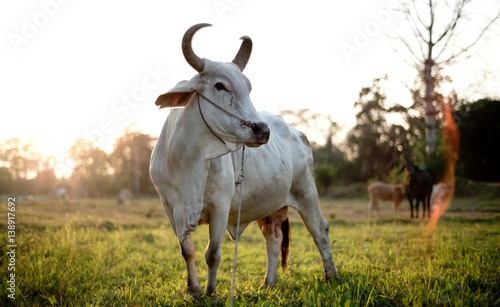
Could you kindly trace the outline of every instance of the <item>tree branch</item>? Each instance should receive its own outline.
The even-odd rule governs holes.
[[[422,59],[420,58],[415,54],[410,46],[406,40],[401,37],[399,37],[399,39],[407,49],[413,58],[415,62],[413,63],[408,62],[407,60],[400,55],[400,56],[404,62],[405,61],[409,66],[416,66],[417,68],[418,63],[422,62]],[[396,54],[400,54],[395,48],[391,46],[391,47],[395,52]]]
[[[433,30],[435,15],[434,17],[433,5],[432,0],[429,0],[430,18],[431,18],[429,27],[427,28],[429,32],[429,43],[432,43],[432,30]]]
[[[447,37],[447,38],[443,46],[437,56],[435,56],[435,59],[439,59],[440,57],[447,48],[448,44],[450,43],[454,36],[454,32],[456,28],[453,28]]]
[[[436,41],[434,44],[436,44],[440,42],[449,32],[454,30],[457,24],[459,19],[461,18],[463,9],[465,4],[467,3],[466,0],[461,0],[463,1],[458,1],[455,9],[454,10],[454,16],[447,27],[442,34]]]
[[[407,15],[410,16],[411,20],[413,23],[415,27],[414,32],[416,32],[423,42],[427,42],[427,41],[423,36],[418,27],[418,25],[414,20],[409,10],[408,9]],[[416,16],[421,25],[425,28],[427,28],[427,27],[420,17],[417,10],[415,5],[415,1],[413,1],[413,4]],[[410,25],[411,27],[411,24]]]
[[[444,64],[448,64],[454,61],[460,56],[465,53],[471,48],[477,44],[479,40],[483,37],[486,32],[495,22],[500,16],[500,11],[482,30],[475,40],[470,44],[467,46],[463,48],[457,53],[456,54],[452,54],[450,57],[445,60],[438,63],[440,65]]]
[[[415,4],[415,0],[412,1],[414,10],[418,20],[419,20],[420,24],[422,24],[426,29],[427,27],[423,21],[418,13],[418,11]]]

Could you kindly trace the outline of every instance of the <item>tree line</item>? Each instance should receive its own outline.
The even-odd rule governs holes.
[[[384,87],[385,77],[375,79],[372,84],[360,90],[358,100],[354,102],[356,125],[350,129],[343,141],[335,141],[340,128],[329,116],[306,109],[280,112],[286,121],[306,133],[312,140],[316,181],[319,192],[326,195],[332,186],[343,186],[375,180],[390,182],[402,182],[404,174],[399,173],[403,159],[409,159],[430,169],[437,180],[444,166],[441,141],[443,124],[442,107],[450,98],[454,103],[453,116],[460,132],[461,144],[456,169],[457,176],[464,180],[500,182],[500,148],[497,143],[500,138],[500,100],[483,99],[473,102],[460,101],[453,97],[442,97],[437,106],[437,149],[429,155],[426,150],[424,106],[416,100],[409,108],[398,105],[387,107]],[[156,138],[127,128],[122,136],[115,140],[113,152],[107,153],[96,145],[84,139],[77,139],[67,153],[66,163],[72,167],[71,175],[59,179],[56,175],[57,160],[52,157],[44,157],[36,151],[33,143],[29,139],[15,138],[4,142],[0,149],[0,194],[53,195],[55,187],[65,186],[71,195],[82,197],[115,197],[122,188],[129,188],[136,196],[156,194],[149,175],[149,162]],[[389,115],[398,115],[401,121],[388,122]],[[323,142],[313,140],[311,136],[318,136]]]
[[[137,196],[154,194],[155,192],[149,176],[149,163],[155,138],[147,134],[126,129],[123,135],[115,141],[112,153],[107,153],[94,143],[82,138],[77,140],[68,151],[65,162],[66,166],[71,168],[71,175],[60,178],[56,177],[56,169],[59,163],[53,156],[43,157],[35,149],[32,141],[24,138],[14,138],[5,142],[0,149],[0,194],[35,195],[47,195],[54,196],[55,190],[59,187],[65,187],[70,196],[79,197],[103,197],[116,196],[122,188],[128,188]]]
[[[403,159],[409,159],[430,169],[437,181],[445,166],[442,141],[444,105],[452,106],[454,119],[457,124],[461,140],[455,172],[460,180],[469,180],[495,182],[500,181],[500,146],[497,145],[500,131],[500,101],[487,98],[472,102],[460,99],[453,92],[447,96],[442,95],[440,87],[445,83],[451,83],[451,78],[445,74],[446,68],[466,60],[473,54],[471,50],[481,48],[478,43],[500,19],[500,12],[491,12],[487,18],[473,18],[471,0],[438,1],[418,2],[399,1],[399,11],[404,16],[394,28],[394,48],[404,61],[418,73],[412,89],[413,104],[407,108],[400,105],[386,106],[386,95],[383,87],[386,77],[376,78],[370,86],[362,88],[354,105],[356,124],[348,133],[343,142],[334,141],[338,132],[338,126],[328,115],[315,113],[307,109],[282,112],[282,116],[291,124],[304,131],[312,139],[317,186],[321,193],[327,193],[331,185],[345,185],[377,179],[391,182],[402,181],[402,174],[398,171]],[[155,139],[138,131],[126,131],[122,137],[116,140],[113,152],[107,153],[92,143],[83,139],[77,140],[68,153],[67,160],[73,170],[69,177],[57,178],[55,172],[57,161],[52,157],[44,157],[34,149],[33,143],[29,139],[16,138],[7,141],[0,147],[0,194],[10,193],[21,194],[52,194],[55,186],[67,186],[75,194],[86,197],[96,197],[116,195],[121,188],[128,187],[137,195],[155,194],[149,175],[149,161]],[[479,27],[469,30],[470,20],[481,21]],[[386,119],[390,116],[397,116],[399,121],[391,122]],[[324,143],[316,142],[317,134],[324,139]],[[463,39],[464,28],[471,35]]]

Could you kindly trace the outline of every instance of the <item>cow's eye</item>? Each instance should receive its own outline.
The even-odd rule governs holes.
[[[217,91],[219,91],[223,90],[229,92],[227,88],[220,82],[218,82],[213,86],[215,87]]]

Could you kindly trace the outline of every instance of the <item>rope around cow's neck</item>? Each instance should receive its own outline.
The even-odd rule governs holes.
[[[198,95],[205,99],[207,101],[214,106],[228,115],[235,118],[239,120],[242,126],[247,126],[252,128],[254,127],[254,123],[252,121],[248,121],[230,112],[223,108],[200,92],[198,92]]]
[[[242,154],[241,171],[237,181],[235,183],[240,186],[239,197],[238,211],[237,218],[236,237],[235,240],[235,249],[233,265],[232,274],[232,281],[230,295],[230,306],[232,307],[233,305],[234,296],[235,280],[235,276],[237,256],[237,251],[239,236],[240,214],[241,210],[242,194],[242,188],[243,182],[245,178],[244,173],[244,160],[245,146],[243,146],[242,150]]]
[[[250,121],[245,120],[242,118],[226,110],[202,94],[203,93],[198,93],[198,95],[205,99],[208,102],[220,110],[224,112],[230,116],[235,118],[239,120],[242,127],[246,126],[252,128],[253,130],[254,126],[254,123]],[[201,107],[200,99],[198,97],[198,103],[199,111],[201,115],[203,121],[211,133],[220,141],[225,145],[226,145],[225,141],[218,135],[214,132],[207,122],[203,114]]]

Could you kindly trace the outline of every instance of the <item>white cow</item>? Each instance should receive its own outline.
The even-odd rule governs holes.
[[[448,181],[442,181],[434,185],[432,191],[431,195],[430,202],[432,206],[433,216],[435,211],[436,216],[440,217],[446,210],[448,205],[451,200],[451,198],[453,191],[452,183]]]
[[[188,81],[181,82],[171,90],[157,99],[156,104],[162,107],[185,107],[172,110],[165,123],[152,155],[150,173],[171,224],[177,236],[188,271],[188,292],[194,297],[201,296],[201,288],[197,276],[195,264],[195,248],[190,234],[201,224],[209,224],[209,243],[204,256],[209,270],[205,295],[214,295],[216,288],[217,271],[221,258],[221,246],[226,229],[233,239],[236,235],[238,200],[238,189],[235,182],[240,174],[242,146],[247,146],[244,158],[245,172],[241,210],[240,235],[252,221],[258,221],[266,241],[268,262],[264,286],[273,286],[277,281],[277,266],[283,235],[280,225],[287,222],[287,205],[299,212],[321,254],[324,264],[325,279],[338,278],[332,255],[328,231],[329,227],[320,210],[317,192],[314,181],[311,148],[305,136],[286,124],[280,117],[256,111],[249,97],[251,86],[249,81],[242,73],[250,56],[252,45],[250,38],[244,37],[239,51],[232,63],[223,63],[199,58],[192,50],[191,41],[195,32],[209,24],[199,24],[190,28],[183,37],[182,48],[187,62],[200,73]]]

